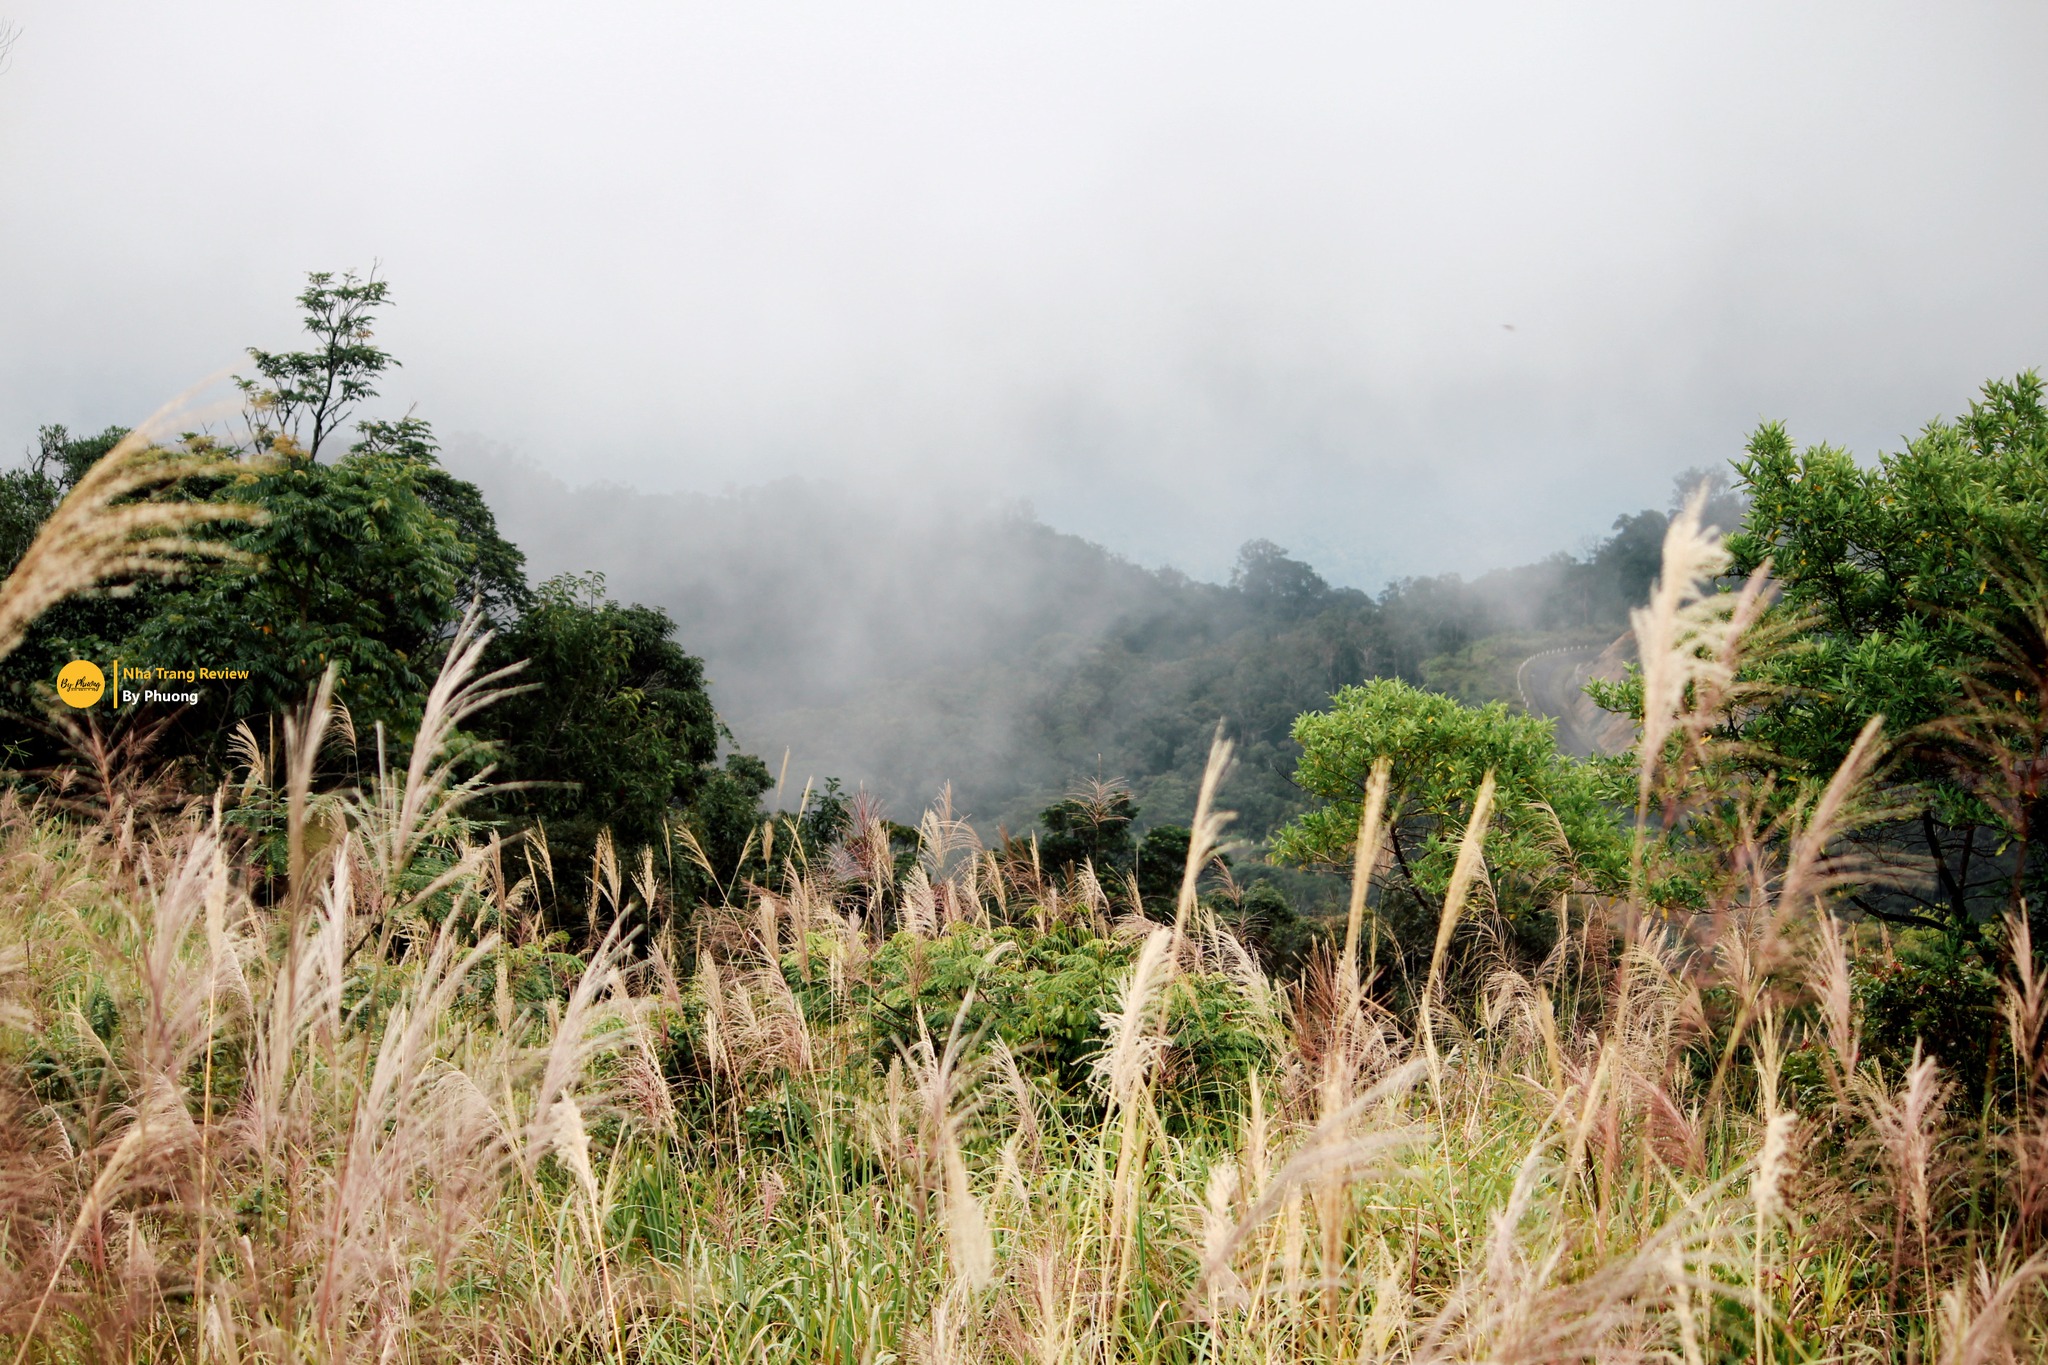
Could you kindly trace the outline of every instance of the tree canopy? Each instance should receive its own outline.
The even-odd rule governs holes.
[[[673,621],[659,609],[610,601],[599,578],[562,578],[530,591],[522,553],[502,535],[481,490],[442,467],[432,426],[416,416],[355,421],[353,441],[337,456],[341,435],[397,361],[374,344],[376,315],[391,301],[388,284],[373,277],[313,273],[298,300],[313,344],[303,351],[250,351],[256,374],[237,380],[246,401],[246,439],[234,446],[217,436],[187,436],[186,444],[234,455],[237,472],[179,488],[183,498],[255,506],[258,519],[223,529],[239,557],[119,596],[79,597],[48,613],[0,670],[15,710],[33,713],[58,664],[72,657],[122,661],[126,669],[208,666],[247,670],[247,679],[199,687],[200,701],[167,714],[157,753],[209,781],[228,765],[228,739],[238,721],[269,734],[269,721],[303,702],[330,666],[361,745],[381,726],[398,739],[410,734],[460,616],[476,608],[499,633],[490,653],[497,664],[526,660],[525,690],[480,715],[474,727],[512,786],[480,810],[507,827],[558,823],[567,850],[588,850],[603,827],[624,844],[663,845],[680,821],[714,857],[737,863],[769,782],[764,765],[747,755],[718,756],[723,738],[699,660],[675,641]],[[83,472],[125,434],[119,427],[85,439],[49,426],[30,467],[0,475],[0,567],[9,567]],[[10,756],[20,767],[56,760],[55,736]]]
[[[1598,771],[1558,753],[1550,720],[1511,712],[1502,702],[1476,708],[1387,678],[1337,692],[1327,710],[1301,716],[1293,731],[1303,753],[1295,780],[1323,804],[1289,824],[1274,840],[1274,856],[1297,862],[1348,866],[1358,832],[1368,777],[1376,759],[1391,758],[1389,847],[1394,884],[1432,906],[1445,892],[1475,794],[1487,772],[1495,776],[1496,793],[1485,850],[1495,902],[1509,916],[1547,908],[1561,890],[1614,890],[1627,878],[1627,844]]]
[[[1931,892],[1907,885],[1862,901],[1871,912],[1969,935],[1976,920],[2019,898],[2038,875],[2030,837],[2041,821],[2043,595],[2037,557],[2048,542],[2048,416],[2037,374],[1988,383],[1961,419],[1933,421],[1903,448],[1866,467],[1834,445],[1797,448],[1781,423],[1759,427],[1737,467],[1751,502],[1747,521],[1729,543],[1737,573],[1768,563],[1783,597],[1774,611],[1799,627],[1799,644],[1761,660],[1757,672],[1774,700],[1741,719],[1742,734],[1794,777],[1823,778],[1839,764],[1869,716],[1881,715],[1897,744],[1886,790],[1904,814],[1866,839],[1870,852],[1912,873],[1931,863]]]

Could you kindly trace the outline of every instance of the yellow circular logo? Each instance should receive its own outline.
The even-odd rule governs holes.
[[[73,708],[86,708],[96,703],[106,691],[106,681],[102,670],[94,663],[83,660],[75,660],[63,666],[58,675],[56,687],[60,698]]]

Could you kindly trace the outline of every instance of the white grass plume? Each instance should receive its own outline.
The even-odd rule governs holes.
[[[1398,1066],[1347,1105],[1322,1117],[1292,1156],[1268,1180],[1231,1230],[1205,1239],[1201,1276],[1205,1285],[1226,1274],[1236,1254],[1265,1222],[1283,1209],[1302,1187],[1316,1182],[1353,1179],[1415,1141],[1417,1133],[1406,1125],[1396,1125],[1359,1136],[1353,1130],[1358,1119],[1401,1098],[1424,1071],[1420,1061]]]
[[[1119,1108],[1129,1111],[1143,1091],[1166,1042],[1154,1025],[1163,1000],[1162,989],[1171,975],[1171,954],[1176,936],[1162,927],[1151,932],[1120,989],[1116,1008],[1103,1013],[1102,1022],[1107,1042],[1093,1060],[1094,1073]]]
[[[220,540],[186,533],[204,524],[259,521],[264,514],[254,506],[178,500],[155,501],[144,496],[187,479],[240,472],[244,467],[227,455],[205,449],[175,454],[157,447],[151,435],[181,415],[182,404],[173,404],[131,432],[87,470],[44,525],[0,588],[0,659],[15,650],[36,618],[57,602],[103,584],[178,573],[196,560],[241,558],[241,553]]]
[[[1439,981],[1452,937],[1463,912],[1471,888],[1480,875],[1483,864],[1483,847],[1495,793],[1495,777],[1490,769],[1484,776],[1474,798],[1471,811],[1447,887],[1425,988],[1425,1000],[1433,992]]]
[[[1367,785],[1355,850],[1342,961],[1346,984],[1355,991],[1359,983],[1358,950],[1370,881],[1377,866],[1385,833],[1385,813],[1392,763],[1392,755],[1382,755],[1373,762]]]
[[[487,672],[478,672],[491,637],[474,606],[464,616],[450,642],[444,663],[429,693],[402,777],[387,771],[380,748],[375,782],[355,813],[380,884],[380,916],[392,916],[423,902],[476,870],[468,858],[422,887],[408,892],[401,888],[405,876],[425,843],[440,832],[464,806],[487,795],[490,767],[459,781],[456,774],[462,760],[451,744],[462,721],[519,689],[504,684],[524,666],[518,663]]]
[[[1741,637],[1756,623],[1766,599],[1768,565],[1759,568],[1739,594],[1723,595],[1715,591],[1715,580],[1727,570],[1731,559],[1717,528],[1700,526],[1707,488],[1698,488],[1667,527],[1660,573],[1647,604],[1630,612],[1640,663],[1643,692],[1643,716],[1640,741],[1639,816],[1646,813],[1667,742],[1680,727],[1691,694],[1694,713],[1711,712],[1733,682]]]
[[[1197,906],[1200,880],[1220,842],[1222,832],[1236,813],[1216,808],[1215,798],[1231,766],[1234,747],[1218,723],[1200,785],[1181,885],[1178,893],[1167,971],[1176,971]]]
[[[1840,921],[1833,914],[1823,913],[1816,920],[1817,945],[1808,960],[1807,987],[1817,1004],[1827,1048],[1823,1056],[1837,1100],[1847,1102],[1850,1080],[1857,1074],[1861,1058],[1860,1025],[1855,1013],[1853,987],[1847,944]]]
[[[2048,1252],[2039,1252],[2014,1268],[1995,1270],[1980,1260],[1974,1266],[1974,1274],[1958,1282],[1944,1294],[1938,1315],[1942,1341],[1940,1365],[2003,1365],[2016,1359],[2008,1324],[2023,1291],[2048,1276]]]

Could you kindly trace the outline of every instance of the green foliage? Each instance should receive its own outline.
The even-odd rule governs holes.
[[[991,930],[960,924],[941,937],[925,940],[904,932],[891,937],[873,964],[876,983],[865,1022],[875,1056],[884,1061],[926,1031],[935,1031],[943,1038],[970,987],[976,994],[964,1024],[969,1031],[990,1028],[1029,1068],[1067,1090],[1082,1087],[1099,1040],[1101,1011],[1113,1000],[1117,983],[1134,955],[1131,945],[1093,936],[1080,926],[1066,923],[1045,932],[1006,926]]]
[[[41,708],[39,689],[47,689],[61,665],[74,657],[111,658],[122,640],[148,615],[150,605],[164,590],[160,582],[139,583],[121,595],[82,595],[56,604],[31,627],[23,643],[0,663],[0,707],[31,715]],[[87,470],[127,435],[126,429],[112,426],[94,436],[74,437],[62,424],[39,428],[36,454],[25,468],[0,472],[0,574],[10,572],[58,504]],[[54,752],[27,734],[0,746],[0,761],[18,767],[55,758]]]
[[[199,664],[247,668],[247,683],[206,688],[206,704],[185,718],[190,734],[218,733],[237,719],[299,705],[330,663],[338,667],[337,695],[365,731],[373,721],[406,731],[437,668],[445,631],[457,613],[459,588],[477,558],[452,521],[436,513],[425,497],[424,476],[431,467],[407,453],[370,448],[351,452],[329,465],[287,454],[215,492],[216,499],[254,504],[267,513],[265,522],[236,531],[230,541],[251,560],[204,570],[160,595],[149,618],[119,647],[127,666],[186,667]]]
[[[1170,1045],[1161,1061],[1160,1088],[1169,1101],[1169,1110],[1182,1127],[1203,1127],[1240,1113],[1249,1076],[1255,1071],[1263,1071],[1275,1061],[1277,1037],[1269,1022],[1257,1017],[1237,983],[1219,973],[1202,973],[1177,977],[1167,989],[1164,1029]]]
[[[1040,811],[1039,821],[1043,829],[1038,841],[1041,865],[1048,871],[1071,870],[1088,863],[1106,884],[1112,883],[1133,867],[1138,853],[1132,825],[1139,813],[1128,790],[1116,785],[1096,782]]]
[[[1279,978],[1299,978],[1311,950],[1327,928],[1300,914],[1292,900],[1269,875],[1249,884],[1237,902],[1215,907],[1229,928],[1256,950],[1263,970]]]
[[[1285,550],[1267,539],[1249,541],[1243,546],[1229,582],[1255,612],[1283,621],[1296,621],[1316,613],[1329,601],[1330,585],[1306,563],[1289,558]]]
[[[494,961],[475,968],[458,1001],[479,1019],[491,1018],[495,1008],[496,968],[502,961],[507,995],[515,1018],[527,1014],[542,1018],[565,1002],[588,964],[572,951],[568,934],[557,930],[527,943],[501,943],[492,956]]]
[[[347,455],[326,464],[318,456],[357,404],[376,395],[375,378],[397,362],[370,343],[377,309],[388,301],[388,284],[373,278],[313,272],[298,300],[315,349],[291,352],[249,351],[260,377],[237,379],[247,400],[253,450],[265,459],[211,496],[260,506],[266,517],[232,537],[249,560],[200,573],[168,593],[122,648],[133,664],[187,667],[202,663],[248,668],[252,677],[234,689],[207,689],[208,706],[183,718],[190,733],[219,732],[236,718],[282,711],[300,702],[330,663],[338,669],[337,694],[364,728],[374,721],[404,732],[439,664],[439,647],[461,607],[464,586],[520,569],[485,517],[466,526],[456,513],[482,506],[480,493],[439,469],[430,428],[418,419],[369,424]]]
[[[1575,592],[1581,599],[1578,605],[1587,621],[1625,621],[1628,611],[1645,600],[1661,566],[1662,546],[1669,518],[1661,513],[1647,509],[1617,517],[1611,527],[1612,535],[1597,547],[1582,571],[1569,577],[1566,592]]]
[[[763,761],[751,754],[729,753],[721,766],[705,768],[683,814],[683,822],[710,860],[717,876],[730,885],[743,878],[762,875],[767,869],[758,840],[762,799],[774,788],[774,778]],[[800,821],[798,831],[800,839],[812,830]],[[814,839],[805,846],[814,854],[821,846]]]
[[[526,582],[525,554],[500,534],[495,517],[477,485],[455,477],[438,463],[438,446],[428,422],[409,415],[394,422],[365,420],[357,426],[361,439],[350,448],[357,454],[384,454],[412,462],[418,495],[434,513],[452,525],[469,554],[468,564],[456,591],[456,601],[464,606],[475,602],[491,621],[504,624],[532,606],[533,597]]]
[[[43,426],[38,433],[37,452],[25,468],[0,471],[0,574],[11,570],[25,552],[42,524],[55,510],[62,497],[92,465],[127,434],[125,428],[111,427],[96,436],[74,438],[63,425]]]
[[[532,606],[492,642],[491,664],[527,663],[516,679],[525,688],[477,718],[476,730],[503,758],[498,776],[513,785],[492,802],[493,814],[516,825],[543,822],[564,873],[578,878],[604,828],[623,846],[664,849],[661,866],[690,899],[712,889],[694,859],[675,846],[675,824],[687,830],[708,858],[720,884],[760,871],[757,843],[760,800],[774,785],[766,766],[755,756],[735,753],[717,762],[722,731],[708,693],[701,660],[681,649],[668,614],[652,607],[616,603],[607,595],[601,574],[557,576],[534,592]],[[816,812],[807,812],[813,839],[846,813],[835,786]]]
[[[1905,1074],[1918,1047],[1936,1058],[1973,1099],[1981,1100],[1987,1068],[1996,1056],[2005,1033],[1998,980],[1950,941],[1937,941],[1928,952],[1908,950],[1895,955],[1870,955],[1855,965],[1854,996],[1861,1024],[1864,1053],[1894,1085]]]
[[[1114,897],[1123,897],[1131,881],[1135,879],[1141,904],[1153,915],[1170,919],[1184,878],[1192,831],[1187,826],[1171,824],[1153,825],[1140,840],[1133,833],[1140,812],[1127,789],[1118,784],[1092,781],[1040,813],[1037,836],[1039,867],[1047,875],[1070,875],[1085,864],[1092,867],[1100,884]],[[1007,855],[1020,862],[1029,856],[1021,841],[1014,841]],[[1213,856],[1210,871],[1231,867],[1231,856],[1219,853]]]
[[[1476,701],[1514,697],[1513,639],[1538,640],[1529,652],[1562,642],[1605,643],[1625,629],[1627,608],[1642,602],[1653,574],[1667,514],[1648,509],[1617,520],[1615,532],[1582,558],[1565,555],[1467,580],[1454,575],[1401,580],[1377,595],[1329,585],[1313,568],[1267,540],[1244,545],[1227,587],[1200,584],[1169,574],[1114,589],[1130,599],[1095,645],[1049,671],[1032,695],[1015,703],[1023,714],[1002,772],[975,782],[976,790],[1056,792],[1077,771],[1113,771],[1125,776],[1136,802],[1156,817],[1179,823],[1191,817],[1209,738],[1219,717],[1238,750],[1230,803],[1240,816],[1235,828],[1254,838],[1266,836],[1308,807],[1292,776],[1301,755],[1291,728],[1302,713],[1326,707],[1333,693],[1376,677],[1400,678]],[[1017,822],[1043,798],[999,809],[998,818]],[[1046,653],[1066,648],[1061,635],[1045,635]],[[1739,510],[1739,500],[1722,497],[1721,511]]]
[[[1752,503],[1748,521],[1730,543],[1738,573],[1768,562],[1783,594],[1777,616],[1801,623],[1801,647],[1773,655],[1757,671],[1778,698],[1746,721],[1742,734],[1795,776],[1822,781],[1842,760],[1866,719],[1882,714],[1890,735],[1904,741],[1889,776],[1892,795],[1919,813],[1913,844],[1936,863],[1939,889],[1899,917],[1960,932],[2021,886],[2007,862],[1979,855],[1973,886],[1971,850],[2016,841],[2024,858],[2027,829],[2041,812],[2038,789],[2001,808],[1983,798],[2039,758],[2037,734],[2017,753],[2009,743],[1970,751],[1942,741],[1950,719],[1970,709],[1970,681],[2011,662],[2002,645],[2019,638],[2038,653],[2029,621],[2029,567],[2048,540],[2048,418],[2039,377],[2029,372],[2009,382],[1992,381],[1959,421],[1935,421],[1905,447],[1864,468],[1846,451],[1825,444],[1798,451],[1781,424],[1767,423],[1754,434],[1738,467]],[[1907,834],[1895,828],[1884,835],[1894,844]]]
[[[1296,715],[1372,671],[1373,600],[1362,592],[1327,588],[1311,569],[1266,542],[1254,542],[1243,551],[1230,588],[1165,576],[1145,581],[1100,641],[1051,672],[1021,708],[1008,781],[1029,783],[1037,791],[1060,790],[1075,772],[1112,771],[1128,778],[1135,804],[1176,824],[1191,818],[1210,737],[1220,718],[1238,750],[1231,798],[1242,828],[1261,835],[1299,809],[1299,795],[1287,780],[1296,756],[1287,731]]]
[[[842,790],[840,778],[829,778],[822,788],[811,789],[803,798],[801,811],[795,822],[798,837],[809,855],[816,856],[844,838],[853,825],[853,797]]]
[[[770,777],[758,759],[737,754],[718,764],[720,734],[699,660],[682,649],[664,611],[610,601],[599,578],[563,578],[530,592],[522,553],[503,536],[479,489],[442,468],[432,428],[418,417],[362,421],[346,454],[323,458],[394,359],[373,344],[373,326],[389,287],[373,277],[313,273],[299,300],[313,345],[304,351],[250,351],[257,375],[237,380],[248,402],[249,460],[238,477],[180,489],[182,497],[257,505],[265,517],[227,536],[246,557],[120,597],[77,598],[48,614],[1,672],[18,709],[34,709],[37,689],[71,656],[121,661],[125,669],[215,667],[249,670],[247,681],[203,683],[200,704],[176,710],[156,754],[193,763],[204,781],[219,775],[234,723],[274,717],[300,704],[329,666],[364,746],[378,723],[399,743],[411,732],[456,620],[474,604],[499,631],[489,659],[494,666],[527,659],[526,691],[485,714],[478,727],[506,778],[525,785],[500,797],[491,815],[518,824],[547,820],[572,879],[605,826],[625,845],[667,847],[679,819],[728,876],[739,870]],[[0,475],[0,551],[10,566],[76,480],[125,433],[117,428],[82,440],[51,426],[31,467]],[[267,849],[282,819],[260,799],[230,816]],[[835,787],[808,820],[813,836],[847,813]],[[12,761],[57,760],[53,744],[22,743]],[[694,888],[687,859],[664,861]]]
[[[1142,897],[1148,906],[1165,907],[1170,911],[1183,880],[1191,839],[1191,829],[1181,825],[1158,825],[1148,830],[1138,847],[1135,862],[1135,872]]]
[[[374,722],[406,732],[436,669],[445,635],[472,593],[497,606],[516,605],[523,590],[521,557],[497,532],[477,490],[438,467],[431,430],[420,420],[364,424],[362,441],[331,463],[316,458],[354,406],[375,394],[374,378],[395,362],[368,342],[376,308],[388,298],[384,283],[315,273],[300,298],[317,350],[282,353],[252,351],[260,378],[238,380],[249,401],[252,461],[238,478],[182,490],[189,498],[256,505],[265,515],[259,523],[233,526],[225,537],[247,560],[199,568],[180,582],[147,585],[125,598],[81,598],[48,614],[7,667],[16,706],[32,705],[32,687],[66,657],[119,658],[125,668],[209,666],[249,670],[247,682],[203,686],[201,705],[182,711],[161,753],[196,758],[204,770],[218,768],[224,737],[235,721],[283,711],[301,702],[330,662],[338,668],[337,695],[366,735]],[[124,434],[117,428],[81,441],[55,426],[44,430],[37,464],[0,488],[0,532],[22,545],[86,469]]]
[[[502,812],[523,820],[546,820],[552,832],[589,842],[602,824],[627,844],[660,844],[672,808],[692,801],[717,755],[719,728],[704,682],[701,661],[680,649],[666,614],[654,608],[616,604],[606,593],[601,575],[561,575],[538,588],[532,608],[491,643],[491,664],[527,663],[515,681],[527,688],[478,718],[477,733],[500,744],[504,757],[500,775],[507,781],[539,784],[505,795]]]
[[[388,301],[388,283],[349,271],[338,277],[329,272],[312,272],[297,301],[304,310],[303,326],[317,344],[313,351],[271,352],[249,348],[260,378],[236,379],[248,401],[252,436],[259,450],[277,449],[286,439],[312,460],[357,404],[376,395],[375,378],[398,362],[371,343],[376,310]]]
[[[1487,865],[1501,909],[1511,915],[1545,907],[1559,890],[1620,887],[1626,878],[1628,844],[1592,770],[1556,752],[1549,720],[1514,714],[1499,702],[1475,709],[1394,680],[1380,680],[1339,692],[1328,711],[1302,716],[1294,730],[1303,754],[1296,781],[1326,804],[1290,824],[1274,841],[1276,857],[1304,863],[1347,864],[1352,856],[1367,775],[1377,757],[1391,755],[1395,818],[1391,840],[1399,876],[1428,900],[1441,897],[1446,886],[1475,793],[1488,770],[1496,774],[1496,802],[1486,845]]]
[[[0,568],[11,569],[26,551],[43,522],[53,513],[59,501],[58,484],[43,468],[33,466],[0,472]]]
[[[975,996],[963,1023],[968,1032],[985,1030],[1002,1039],[1026,1068],[1072,1099],[1085,1099],[1092,1062],[1102,1045],[1102,1015],[1116,1004],[1118,990],[1135,956],[1135,945],[1094,935],[1070,922],[1044,932],[1022,927],[984,928],[963,924],[930,941],[902,932],[891,938],[873,963],[875,983],[863,1019],[873,1055],[883,1061],[927,1032],[943,1040],[971,987]],[[1271,1061],[1270,1041],[1235,983],[1214,974],[1179,977],[1169,994],[1164,1024],[1170,1046],[1162,1068],[1165,1089],[1180,1105],[1215,1104],[1220,1096],[1240,1091],[1247,1071]]]
[[[741,1115],[740,1128],[747,1146],[756,1151],[792,1154],[804,1151],[813,1145],[817,1126],[815,1110],[787,1085],[783,1085],[768,1097],[749,1105]]]

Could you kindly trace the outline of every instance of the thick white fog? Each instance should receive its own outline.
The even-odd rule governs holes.
[[[1869,452],[1964,402],[1979,379],[2048,362],[2047,94],[2048,12],[2035,5],[908,5],[12,3],[0,13],[20,31],[0,80],[0,440],[20,449],[40,423],[126,423],[251,346],[289,344],[302,272],[381,263],[397,302],[378,338],[404,360],[382,405],[513,450],[568,481],[711,493],[792,474],[983,500],[1027,499],[1047,521],[1145,562],[1215,576],[1247,537],[1275,538],[1340,582],[1524,560],[1599,532],[1618,509],[1662,502],[1673,469],[1726,458],[1761,416]]]

